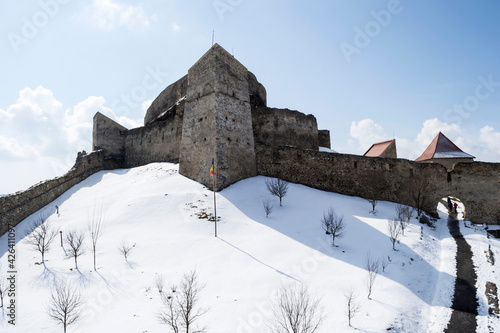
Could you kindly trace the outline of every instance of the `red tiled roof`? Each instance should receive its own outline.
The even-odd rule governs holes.
[[[363,156],[374,157],[378,157],[382,154],[383,154],[386,149],[391,145],[391,143],[395,141],[395,139],[391,139],[393,140],[389,140],[373,144],[365,153]]]
[[[433,140],[424,152],[416,161],[424,161],[436,158],[476,158],[471,155],[464,152],[442,133],[440,131],[437,136]]]

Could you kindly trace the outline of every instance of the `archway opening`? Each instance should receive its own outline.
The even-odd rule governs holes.
[[[439,213],[446,214],[454,219],[461,220],[466,219],[467,213],[466,207],[463,201],[459,198],[453,195],[448,196],[444,197],[438,202],[438,206],[437,208]]]

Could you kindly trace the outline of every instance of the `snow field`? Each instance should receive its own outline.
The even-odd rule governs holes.
[[[477,332],[500,332],[500,317],[489,315],[489,309],[488,300],[486,296],[486,282],[494,282],[499,288],[500,284],[500,265],[497,261],[500,257],[500,244],[499,240],[493,237],[488,237],[484,226],[480,225],[474,225],[467,221],[460,221],[460,230],[466,240],[471,247],[473,254],[473,261],[478,279],[476,284],[478,301],[479,305],[477,320]],[[493,255],[493,259],[494,263],[489,260],[489,252],[490,248]]]
[[[441,332],[448,322],[455,275],[455,243],[448,233],[445,219],[437,220],[435,229],[419,224],[414,217],[394,252],[388,236],[387,221],[395,216],[395,203],[378,202],[376,215],[369,213],[371,205],[364,199],[320,191],[292,183],[281,207],[278,199],[269,195],[265,186],[266,177],[255,177],[241,181],[217,194],[218,235],[214,238],[214,223],[198,217],[202,213],[213,214],[213,194],[201,185],[178,174],[178,164],[157,163],[133,169],[99,172],[72,188],[39,212],[50,215],[51,226],[64,234],[73,229],[86,231],[88,220],[96,206],[101,206],[105,231],[98,244],[97,272],[93,271],[92,255],[89,249],[78,260],[80,270],[75,270],[73,260],[66,257],[58,236],[46,257],[46,269],[39,263],[42,257],[22,240],[24,231],[39,214],[31,216],[17,226],[18,308],[16,327],[8,324],[4,313],[0,315],[1,332],[59,332],[63,329],[47,315],[46,307],[50,299],[50,289],[64,280],[81,291],[86,299],[81,320],[68,328],[68,332],[163,332],[169,330],[156,319],[162,304],[155,282],[156,275],[164,276],[166,290],[173,284],[178,284],[185,273],[196,270],[199,282],[205,286],[200,295],[200,307],[209,310],[199,321],[200,326],[207,326],[207,332],[268,332],[272,317],[273,298],[282,286],[293,288],[305,285],[313,297],[320,298],[325,320],[319,332],[387,332]],[[343,215],[348,225],[344,237],[336,240],[337,247],[333,248],[329,236],[322,230],[320,220],[329,207],[333,207],[338,215]],[[384,273],[381,268],[373,286],[372,300],[367,300],[365,259],[368,252],[374,259],[391,259]],[[353,329],[347,323],[345,294],[353,288],[362,306],[361,311],[352,319]],[[7,243],[6,236],[0,238],[0,275],[5,273]],[[117,250],[123,241],[134,245],[128,263]],[[271,199],[274,206],[272,213],[266,218],[262,204],[265,199]],[[55,205],[60,206],[60,216],[55,215]]]

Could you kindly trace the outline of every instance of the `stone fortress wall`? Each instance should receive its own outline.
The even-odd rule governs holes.
[[[9,228],[9,226],[15,226],[24,219],[45,206],[54,200],[72,187],[98,171],[105,170],[114,169],[118,167],[114,160],[106,158],[103,151],[98,151],[87,154],[78,154],[77,162],[64,176],[42,182],[29,188],[25,191],[20,192],[3,197],[0,197],[0,235],[3,235]]]
[[[288,181],[327,191],[366,198],[389,201],[414,206],[416,204],[410,195],[422,188],[428,197],[424,210],[431,214],[436,214],[436,204],[444,197],[455,196],[464,203],[466,210],[466,218],[477,223],[500,224],[500,164],[479,162],[458,163],[450,171],[440,164],[415,162],[404,159],[378,158],[306,150],[288,146],[270,147],[272,146],[256,146],[257,168],[259,175],[282,178]]]
[[[213,184],[209,172],[211,161],[215,160],[216,190],[220,190],[242,179],[258,175],[277,177],[315,188],[349,195],[415,205],[409,194],[421,181],[432,185],[426,189],[430,199],[425,209],[431,214],[436,212],[435,202],[449,195],[459,197],[466,206],[468,220],[479,223],[500,224],[500,163],[459,163],[449,170],[441,164],[419,163],[403,159],[377,158],[317,151],[319,146],[330,148],[330,132],[318,129],[316,118],[296,111],[267,107],[266,90],[256,77],[219,45],[215,44],[198,62],[189,69],[188,74],[166,88],[153,102],[146,114],[144,126],[129,130],[98,112],[94,117],[93,140],[94,153],[84,156],[65,176],[39,184],[23,192],[0,198],[0,235],[5,232],[9,223],[15,225],[34,212],[52,201],[71,187],[97,171],[106,169],[129,168],[156,162],[174,162],[180,164],[180,173],[213,189]]]
[[[167,161],[180,163],[180,173],[201,182],[209,188],[213,188],[212,179],[207,172],[213,157],[218,171],[216,185],[218,191],[239,180],[257,175],[255,160],[255,145],[289,145],[307,149],[318,149],[320,140],[325,146],[330,147],[329,130],[318,131],[316,118],[293,110],[270,108],[266,105],[267,99],[265,87],[257,81],[257,77],[217,44],[189,69],[188,74],[164,89],[147,110],[143,127],[128,130],[100,113],[94,117],[93,150],[105,150],[107,156],[121,161],[121,166],[128,168],[155,162]]]

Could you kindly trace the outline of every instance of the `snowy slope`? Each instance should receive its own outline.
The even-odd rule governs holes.
[[[67,257],[57,238],[46,257],[46,269],[40,264],[41,256],[22,240],[24,231],[38,214],[34,214],[16,227],[17,243],[17,319],[15,328],[7,323],[6,311],[0,314],[0,332],[62,332],[62,328],[47,315],[46,307],[50,298],[50,288],[61,281],[67,281],[84,293],[86,301],[81,320],[69,327],[68,332],[169,332],[168,328],[156,318],[162,304],[154,283],[156,275],[163,274],[167,287],[178,282],[184,274],[196,269],[200,282],[205,285],[200,298],[200,306],[209,310],[198,322],[210,332],[267,332],[272,316],[273,297],[281,286],[292,287],[305,285],[314,297],[320,297],[325,317],[320,332],[349,332],[355,330],[347,325],[345,294],[350,288],[355,291],[363,307],[351,323],[359,332],[385,332],[392,327],[392,332],[442,332],[449,319],[455,272],[455,245],[446,228],[446,219],[438,220],[435,229],[423,226],[413,219],[394,252],[388,237],[387,220],[394,217],[395,204],[384,202],[378,203],[376,216],[370,213],[371,207],[367,200],[320,191],[292,183],[281,208],[278,199],[269,195],[265,187],[265,177],[255,177],[241,181],[217,194],[217,215],[221,217],[218,227],[218,238],[214,238],[214,223],[198,217],[201,212],[213,213],[213,194],[201,185],[178,174],[178,165],[162,163],[131,169],[99,172],[74,187],[40,212],[50,214],[51,225],[65,233],[73,229],[86,230],[87,222],[95,207],[102,205],[105,230],[100,242],[97,260],[98,272],[93,271],[92,256],[89,250],[79,259],[79,271],[75,270],[73,260]],[[349,223],[345,236],[335,242],[340,246],[332,248],[330,238],[322,231],[320,219],[330,206]],[[376,258],[391,260],[385,272],[381,271],[375,282],[371,300],[367,300],[365,260],[367,253]],[[7,235],[0,238],[0,275],[7,270]],[[124,240],[136,245],[127,263],[117,249]],[[265,216],[262,201],[272,199],[274,208],[269,217]],[[60,206],[60,215],[55,214],[55,205]]]

